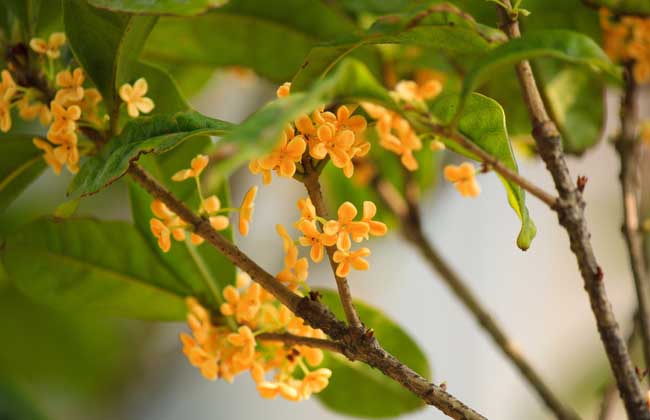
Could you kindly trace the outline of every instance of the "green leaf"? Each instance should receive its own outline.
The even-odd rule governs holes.
[[[80,198],[76,198],[64,202],[57,206],[53,214],[54,217],[63,219],[71,217],[76,212],[80,202]]]
[[[646,0],[583,0],[587,5],[598,7],[604,7],[610,10],[616,14],[629,14],[650,15],[650,3]]]
[[[15,134],[17,135],[8,135],[0,137],[0,212],[4,211],[19,195],[28,186],[42,173],[46,166],[41,154],[43,153],[33,145],[31,136]]]
[[[293,91],[301,90],[314,81],[322,77],[329,71],[345,56],[361,46],[379,44],[399,44],[412,45],[430,48],[441,54],[450,54],[472,56],[481,55],[489,50],[490,44],[481,32],[482,28],[477,27],[474,23],[450,13],[434,13],[417,22],[416,13],[403,15],[391,16],[378,20],[371,28],[361,35],[355,35],[316,46],[310,51],[300,70],[293,79],[292,86]]]
[[[26,394],[7,378],[0,378],[0,419],[13,420],[45,420],[46,418]]]
[[[18,289],[33,299],[58,308],[76,311],[91,311],[123,317],[154,320],[180,320],[184,318],[186,310],[183,298],[188,295],[188,289],[163,267],[140,234],[129,224],[122,222],[103,222],[92,220],[69,220],[58,222],[42,219],[30,224],[7,238],[2,256],[6,271]]]
[[[458,127],[459,132],[465,136],[482,149],[498,159],[505,166],[514,171],[518,171],[518,169],[509,139],[504,112],[500,105],[492,99],[479,94],[471,94],[467,100],[465,107],[461,112]],[[525,191],[516,184],[504,178],[499,176],[506,190],[509,204],[521,220],[522,226],[517,238],[517,246],[523,250],[528,249],[536,233],[536,227],[529,215],[525,202]],[[459,96],[452,94],[448,94],[440,97],[430,104],[430,112],[447,125],[459,110]],[[450,149],[476,160],[480,160],[470,152],[458,146],[455,142],[442,139]]]
[[[412,412],[424,406],[423,402],[399,384],[376,370],[360,362],[351,362],[342,355],[327,352],[323,365],[331,369],[333,373],[328,387],[316,396],[322,403],[335,412],[346,415],[371,418],[388,418]],[[385,349],[415,371],[427,378],[432,377],[426,356],[413,339],[398,325],[379,310],[360,301],[354,301],[355,306],[360,317],[366,326],[373,329],[375,335]],[[343,312],[337,292],[321,289],[322,300],[342,320]]]
[[[146,59],[161,65],[170,71],[181,64],[212,68],[230,66],[240,66],[252,69],[255,73],[278,84],[290,80],[299,68],[311,47],[320,41],[331,39],[357,31],[354,24],[321,1],[287,0],[276,0],[272,2],[262,2],[255,0],[231,0],[225,7],[191,19],[163,18],[153,31],[143,53]],[[365,62],[374,71],[379,72],[380,64],[376,51],[362,51],[357,57]]]
[[[548,109],[561,132],[563,143],[563,149],[566,153],[581,154],[594,145],[600,140],[605,121],[605,89],[602,83],[590,74],[572,66],[561,65],[545,62],[535,63],[535,69],[541,69],[537,73]]]
[[[152,14],[169,15],[190,16],[203,13],[213,8],[220,7],[229,0],[158,0],[154,1],[146,0],[87,0],[90,4],[98,8],[106,9],[119,12],[126,12],[136,14]]]
[[[346,101],[355,102],[361,100],[369,100],[395,110],[396,105],[388,93],[374,78],[367,68],[357,60],[349,59],[344,62],[331,75],[315,84],[308,90],[304,92],[293,93],[288,97],[275,100],[263,107],[224,137],[223,142],[236,144],[239,152],[227,160],[217,165],[224,174],[229,173],[243,163],[262,155],[276,145],[282,131],[287,124],[303,114],[310,113],[318,107],[336,100],[345,103]]]
[[[541,57],[550,57],[573,63],[587,66],[596,72],[604,75],[615,81],[621,82],[621,73],[619,68],[613,64],[601,48],[592,39],[585,35],[571,31],[563,30],[548,30],[528,33],[521,37],[512,40],[492,50],[473,65],[464,80],[461,97],[464,100],[480,85],[491,77],[497,69],[503,66],[511,65],[523,60]]]
[[[202,135],[222,135],[232,129],[232,124],[205,116],[195,111],[188,111],[170,115],[160,115],[140,118],[128,122],[120,135],[111,139],[107,145],[103,148],[100,154],[89,159],[84,163],[70,185],[68,191],[72,195],[76,197],[95,193],[118,179],[126,173],[130,162],[135,161],[140,155],[150,153],[163,153],[177,146],[189,138]]]
[[[141,49],[149,33],[155,24],[157,18],[153,16],[138,16],[112,12],[95,8],[89,5],[85,1],[73,0],[64,0],[63,5],[65,30],[71,48],[75,56],[102,95],[111,119],[115,120],[118,116],[120,101],[118,94],[119,86],[126,82],[133,82],[134,74],[133,67],[138,64],[137,60]]]
[[[5,5],[8,9],[18,20],[21,24],[23,29],[23,35],[26,41],[35,35],[39,12],[41,7],[42,0],[6,0]]]

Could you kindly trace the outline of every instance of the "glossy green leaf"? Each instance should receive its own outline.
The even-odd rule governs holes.
[[[133,66],[137,65],[137,60],[141,49],[149,33],[155,24],[157,18],[153,16],[141,16],[116,13],[92,7],[84,1],[74,0],[64,0],[63,5],[65,30],[71,48],[75,56],[102,95],[111,118],[115,120],[118,116],[120,101],[118,94],[119,86],[126,82],[133,83],[139,75],[134,78]]]
[[[317,395],[318,399],[331,410],[344,415],[371,418],[385,418],[397,416],[412,412],[424,406],[423,402],[399,384],[376,370],[360,362],[351,362],[343,356],[327,352],[323,365],[331,369],[333,373],[328,387]],[[413,339],[398,325],[379,310],[361,301],[355,301],[355,306],[360,317],[366,326],[373,329],[375,335],[385,349],[415,371],[427,378],[432,377],[426,356]],[[343,319],[343,312],[337,292],[326,290],[319,290],[323,302],[332,309],[339,318]]]
[[[190,16],[206,12],[211,9],[220,7],[229,0],[158,0],[154,1],[148,0],[87,0],[90,4],[98,8],[106,9],[119,12],[124,12],[136,14],[148,14],[171,15]]]
[[[190,19],[162,18],[159,25],[154,29],[145,47],[144,58],[161,65],[172,72],[180,64],[212,68],[230,66],[239,66],[252,69],[259,75],[277,84],[291,80],[312,46],[321,41],[333,39],[344,34],[355,33],[356,27],[343,15],[336,12],[322,1],[284,0],[265,2],[254,0],[231,0],[227,5],[210,13]],[[380,66],[378,54],[374,51],[361,51],[357,57],[378,72]]]
[[[361,46],[379,44],[397,44],[412,45],[430,48],[441,54],[451,54],[471,56],[482,55],[490,49],[490,43],[487,39],[488,35],[481,33],[483,28],[454,14],[441,12],[428,15],[425,19],[418,20],[415,14],[391,16],[379,20],[363,34],[348,36],[338,40],[315,46],[309,53],[299,71],[293,79],[292,86],[293,90],[301,90],[314,81],[322,77],[329,71],[344,57]]]
[[[606,76],[615,81],[621,81],[621,72],[611,61],[600,47],[592,39],[585,35],[576,32],[564,30],[548,30],[528,33],[521,37],[512,40],[492,50],[476,62],[465,77],[462,90],[462,99],[466,98],[480,85],[491,77],[497,69],[507,65],[512,65],[522,60],[531,59],[539,57],[551,57],[572,63],[585,65],[595,71]]]
[[[222,135],[232,129],[232,124],[207,117],[195,111],[188,111],[170,115],[159,115],[137,119],[127,123],[122,133],[109,141],[99,154],[87,160],[69,186],[69,194],[76,196],[82,196],[95,193],[104,187],[115,181],[125,174],[131,161],[136,160],[141,154],[154,153],[163,153],[177,146],[189,138],[202,135]]]
[[[618,14],[627,14],[650,15],[650,3],[646,0],[583,0],[585,4],[596,7],[604,7]]]
[[[180,320],[184,318],[186,310],[183,298],[188,295],[188,289],[161,265],[158,258],[135,228],[125,222],[103,222],[92,220],[68,220],[60,222],[42,219],[32,223],[7,238],[2,256],[6,271],[18,289],[33,299],[58,308],[77,311],[91,311],[123,317],[154,320]]]
[[[547,106],[562,135],[563,149],[566,153],[581,154],[600,140],[605,121],[605,89],[602,83],[592,75],[574,66],[560,65],[556,63],[541,62],[536,64],[535,69],[541,69],[537,73],[539,81],[543,88]]]
[[[281,133],[287,123],[292,121],[302,114],[310,113],[318,107],[336,100],[345,103],[346,101],[355,102],[361,100],[369,100],[394,109],[396,106],[389,94],[374,78],[365,66],[358,61],[350,59],[346,61],[334,72],[326,78],[315,84],[305,92],[293,93],[288,97],[275,100],[263,107],[232,131],[224,137],[223,141],[238,145],[238,153],[234,156],[218,165],[225,175],[243,163],[253,158],[258,157],[274,147],[277,143]]]
[[[23,35],[27,41],[29,39],[36,33],[36,28],[38,20],[38,16],[40,11],[42,0],[5,0],[4,4],[8,9],[18,20],[21,24],[23,29]]]
[[[482,149],[498,159],[505,166],[514,171],[518,169],[509,139],[504,112],[500,105],[492,99],[479,94],[471,94],[467,100],[458,123],[458,130],[465,136]],[[528,249],[536,233],[536,227],[529,215],[525,200],[525,193],[523,189],[514,183],[500,176],[507,193],[508,202],[520,219],[522,224],[517,239],[517,246],[524,250]],[[445,124],[449,123],[459,109],[459,98],[456,94],[444,95],[430,104],[430,112]],[[444,140],[449,148],[471,158],[479,160],[472,153],[460,147],[453,141]]]
[[[31,136],[15,134],[17,135],[5,135],[0,138],[0,212],[5,210],[19,195],[22,191],[34,181],[42,172],[45,169],[46,165],[41,155],[43,153],[33,145]]]

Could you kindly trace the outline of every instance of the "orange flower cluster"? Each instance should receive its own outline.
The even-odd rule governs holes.
[[[408,122],[397,113],[375,104],[364,102],[360,104],[368,114],[377,121],[376,128],[380,146],[398,155],[404,167],[411,171],[417,170],[419,165],[413,154],[422,148],[422,142]],[[408,102],[421,101],[435,97],[442,91],[442,83],[436,79],[432,79],[421,84],[408,80],[399,81],[391,93],[396,100]]]
[[[187,321],[193,335],[181,333],[180,337],[183,344],[183,351],[193,366],[199,368],[204,377],[210,380],[222,378],[229,382],[242,372],[249,371],[261,396],[270,399],[280,396],[291,401],[307,400],[312,394],[320,392],[328,385],[331,371],[323,368],[315,369],[323,360],[322,350],[302,345],[286,345],[282,342],[259,340],[255,337],[264,331],[284,332],[303,337],[326,338],[324,333],[308,326],[256,283],[251,284],[249,275],[239,273],[236,287],[230,285],[223,290],[224,302],[220,309],[221,314],[234,320],[238,326],[236,331],[227,326],[215,325],[209,312],[193,298],[186,299],[189,310]],[[297,379],[296,369],[302,372],[302,379]]]
[[[319,161],[329,158],[336,167],[342,169],[347,178],[351,177],[354,172],[353,158],[365,156],[370,149],[370,145],[362,135],[367,125],[365,118],[359,115],[353,115],[354,107],[343,105],[338,108],[335,113],[320,108],[309,115],[305,114],[298,117],[293,123],[288,125],[283,132],[275,149],[267,156],[250,162],[249,169],[254,174],[262,173],[264,185],[268,185],[272,178],[272,171],[276,172],[278,176],[290,178],[294,176],[306,151],[315,160]],[[290,92],[290,83],[285,83],[276,91],[279,98],[288,96]]]
[[[360,220],[354,220],[359,212],[351,202],[345,202],[339,207],[336,220],[320,220],[310,199],[300,199],[297,204],[301,217],[294,225],[302,235],[298,240],[299,244],[310,249],[311,260],[317,263],[323,260],[326,247],[337,246],[333,258],[338,265],[336,272],[337,276],[344,277],[348,275],[352,268],[359,270],[367,270],[370,264],[363,258],[370,255],[370,250],[364,247],[354,251],[351,250],[352,241],[359,242],[366,240],[371,236],[384,236],[387,232],[387,228],[384,223],[374,220],[376,213],[376,205],[368,200],[363,203],[363,213]],[[281,274],[293,269],[296,271],[296,276],[288,284],[296,284],[305,280],[298,274],[303,273],[306,279],[307,265],[307,260],[296,260],[297,252],[294,243],[283,228],[279,228],[285,247],[285,267]],[[280,281],[285,278],[279,276]]]
[[[615,19],[609,10],[603,8],[600,12],[600,21],[603,32],[603,45],[605,50],[612,60],[619,62],[633,62],[633,75],[637,83],[646,83],[650,82],[650,18],[645,18],[633,16],[623,16],[617,19]]]
[[[200,186],[200,176],[209,163],[209,158],[205,155],[198,155],[190,161],[190,168],[180,170],[171,177],[172,181],[180,182],[189,179],[195,180],[201,204],[198,213],[207,216],[212,227],[218,231],[227,229],[230,224],[229,218],[221,213],[239,211],[239,230],[242,235],[246,235],[249,229],[249,225],[252,219],[254,207],[254,201],[257,190],[256,186],[252,187],[246,194],[240,208],[233,209],[229,208],[222,208],[219,198],[214,194],[204,199]],[[158,245],[164,252],[168,252],[171,247],[171,237],[180,242],[186,239],[186,233],[189,228],[188,224],[172,211],[161,200],[154,200],[151,205],[151,210],[155,217],[150,219],[150,228],[152,233],[158,240]],[[190,238],[193,245],[201,245],[205,239],[191,231]]]

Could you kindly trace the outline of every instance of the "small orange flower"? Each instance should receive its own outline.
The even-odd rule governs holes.
[[[366,270],[369,268],[369,264],[363,257],[369,256],[371,253],[369,249],[364,247],[351,252],[338,250],[333,254],[333,259],[338,265],[336,271],[336,275],[339,277],[346,277],[350,272],[352,268],[359,270]]]
[[[352,116],[352,112],[346,105],[338,107],[336,115],[337,121],[337,125],[339,129],[347,129],[352,130],[355,134],[359,134],[365,130],[367,126],[367,122],[364,117],[360,115],[356,115]]]
[[[276,275],[276,278],[281,281],[289,284],[290,288],[294,289],[297,288],[298,284],[304,282],[308,276],[308,262],[305,257],[298,259],[298,250],[292,239],[282,225],[277,225],[276,229],[283,241],[283,246],[285,254],[284,265],[283,270]]]
[[[145,96],[148,90],[148,85],[145,78],[140,78],[132,85],[126,83],[121,86],[119,90],[119,94],[121,98],[127,105],[127,109],[128,115],[134,118],[138,117],[141,112],[146,114],[152,111],[155,105],[151,99]]]
[[[438,140],[432,140],[430,144],[430,149],[433,151],[440,151],[446,149],[446,147],[444,143]]]
[[[308,197],[304,199],[298,199],[297,206],[300,212],[301,216],[300,220],[295,224],[296,227],[304,220],[311,222],[315,222],[317,217],[315,208],[310,198]]]
[[[269,185],[272,180],[272,175],[271,170],[263,169],[260,165],[259,159],[254,159],[249,162],[249,170],[253,175],[262,174],[263,185]]]
[[[171,179],[178,182],[186,180],[192,178],[199,177],[203,171],[207,166],[209,162],[209,157],[205,155],[198,155],[191,160],[190,167],[189,169],[183,169],[177,172],[173,175]]]
[[[11,116],[10,103],[4,100],[0,100],[0,131],[7,133],[11,128],[12,124]]]
[[[60,136],[72,133],[76,130],[77,126],[76,121],[80,119],[81,115],[81,110],[79,106],[73,105],[66,108],[55,101],[51,101],[51,110],[54,120],[48,131],[48,139],[55,143],[63,142]]]
[[[310,151],[311,156],[317,159],[322,159],[329,154],[333,164],[339,168],[344,168],[351,158],[350,154],[350,150],[355,141],[354,131],[345,129],[337,133],[336,128],[333,124],[327,123],[318,127],[317,134],[319,142]]]
[[[248,233],[254,210],[254,201],[257,193],[258,187],[254,186],[249,189],[245,195],[240,208],[239,223],[239,231],[241,235],[246,236]]]
[[[29,46],[37,53],[43,55],[47,55],[51,59],[55,59],[60,57],[60,47],[64,45],[66,41],[66,37],[64,33],[60,32],[53,32],[50,36],[47,42],[41,38],[35,38],[31,39]]]
[[[357,209],[351,202],[344,202],[339,208],[337,214],[339,220],[329,220],[323,227],[323,232],[328,235],[337,236],[336,244],[338,249],[345,251],[349,250],[351,246],[350,234],[354,237],[365,237],[369,231],[369,227],[366,222],[353,220],[357,214]]]
[[[83,85],[85,78],[83,70],[81,68],[77,68],[72,72],[66,69],[56,74],[56,85],[60,88],[57,92],[54,101],[64,106],[81,101],[84,95],[84,90]]]
[[[158,240],[158,244],[163,252],[167,252],[171,249],[170,231],[168,227],[164,223],[158,219],[152,218],[150,221],[150,228],[153,234]]]
[[[313,393],[319,393],[328,386],[329,379],[332,375],[332,370],[325,368],[321,368],[314,371],[310,372],[303,378],[300,391],[302,398],[307,399]]]
[[[61,162],[55,157],[53,152],[53,148],[50,143],[44,140],[37,138],[33,138],[33,143],[36,147],[44,152],[43,157],[45,161],[53,170],[57,175],[61,173],[62,167]]]
[[[481,191],[481,189],[475,177],[476,171],[473,165],[467,162],[463,162],[460,166],[448,165],[444,168],[444,176],[448,181],[453,183],[456,189],[465,197],[475,197],[479,195]]]
[[[289,82],[285,82],[276,90],[276,94],[278,98],[283,98],[289,96],[290,94],[291,83]]]
[[[377,210],[376,206],[373,202],[369,201],[363,201],[363,214],[361,222],[368,224],[368,233],[373,236],[384,236],[387,232],[387,226],[382,222],[377,221],[372,219],[375,217]],[[353,239],[358,242],[365,238],[363,236],[353,235]],[[369,238],[366,234],[365,239]]]
[[[286,129],[282,134],[279,145],[266,157],[259,160],[259,165],[262,169],[267,170],[277,169],[278,174],[283,177],[293,177],[296,171],[296,162],[300,162],[303,154],[306,149],[306,142],[302,136],[293,136],[293,129]]]
[[[336,241],[336,235],[325,234],[318,231],[318,230],[313,222],[303,221],[299,225],[299,229],[303,234],[303,236],[299,238],[299,243],[303,246],[311,246],[310,255],[311,259],[315,262],[319,262],[323,259],[325,246],[332,246]]]
[[[399,99],[409,102],[416,100],[425,100],[430,99],[438,95],[442,90],[442,85],[439,80],[432,79],[420,85],[413,81],[409,80],[403,80],[398,82],[395,87],[394,91]]]
[[[2,70],[0,74],[1,78],[0,85],[0,101],[3,101],[9,103],[17,90],[17,86],[10,73],[6,70]]]
[[[48,106],[38,101],[31,103],[27,94],[18,102],[19,113],[20,117],[25,120],[29,121],[33,120],[38,117],[40,123],[44,126],[48,126],[52,120],[52,116]]]

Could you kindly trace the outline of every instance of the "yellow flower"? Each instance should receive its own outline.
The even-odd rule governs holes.
[[[339,250],[348,251],[351,246],[350,234],[355,238],[368,236],[369,226],[366,222],[353,220],[357,214],[357,209],[351,202],[344,202],[339,208],[337,214],[339,220],[331,220],[325,223],[322,230],[325,234],[337,237],[336,245]]]
[[[190,169],[184,169],[177,172],[173,175],[171,179],[178,182],[186,180],[192,178],[200,176],[203,171],[207,166],[209,162],[209,157],[205,155],[198,155],[190,161]]]
[[[345,251],[337,250],[334,254],[333,259],[338,265],[336,271],[336,275],[339,277],[346,277],[350,272],[352,268],[359,270],[366,270],[369,268],[369,264],[363,257],[369,256],[371,253],[369,249],[364,247],[354,251]]]
[[[387,226],[382,222],[377,221],[373,219],[376,214],[377,210],[376,206],[373,202],[369,201],[363,201],[363,214],[361,222],[368,224],[368,233],[373,236],[384,236],[387,232]],[[367,234],[365,237],[353,234],[353,237],[356,242],[360,242],[363,238],[367,239],[368,238]]]
[[[308,373],[303,379],[301,385],[300,393],[303,399],[307,399],[313,393],[318,393],[327,387],[329,383],[329,379],[332,375],[332,371],[326,368],[322,368]]]
[[[444,143],[438,140],[432,140],[430,144],[430,149],[433,151],[440,151],[446,149],[446,147]]]
[[[343,105],[338,108],[336,114],[337,124],[337,128],[342,129],[347,129],[352,130],[355,134],[359,134],[365,130],[367,126],[367,122],[364,117],[360,115],[356,115],[352,116],[352,112],[347,106]]]
[[[139,116],[140,112],[147,114],[152,111],[155,105],[151,99],[144,96],[148,90],[148,85],[145,78],[140,78],[132,85],[126,83],[121,86],[119,90],[119,94],[121,98],[127,105],[127,109],[128,115],[134,118]]]
[[[284,177],[293,177],[296,171],[296,162],[300,162],[303,154],[306,148],[306,142],[302,136],[293,136],[293,129],[285,129],[282,134],[279,145],[266,157],[258,161],[260,168],[264,170],[268,170],[277,169],[278,175]]]
[[[643,141],[645,145],[650,145],[650,120],[646,120],[640,123],[640,137],[642,141]]]
[[[246,236],[248,233],[254,210],[254,202],[257,192],[258,187],[253,185],[247,192],[244,197],[240,208],[239,223],[239,231],[241,235]]]
[[[299,243],[303,246],[311,246],[310,256],[314,262],[319,262],[323,259],[325,246],[332,246],[336,241],[336,235],[320,233],[315,225],[315,223],[304,220],[299,224],[298,228],[303,234],[303,236],[299,238]]]
[[[55,101],[51,102],[51,110],[54,120],[48,131],[48,139],[54,143],[60,144],[66,142],[72,142],[76,143],[76,136],[74,136],[74,140],[70,140],[72,137],[65,135],[73,134],[77,127],[76,121],[80,119],[81,115],[81,110],[79,106],[75,105],[66,108]]]
[[[44,140],[37,138],[33,138],[33,143],[36,147],[44,152],[43,157],[45,161],[53,170],[57,175],[61,173],[62,165],[59,161],[54,155],[53,151],[53,147],[49,143]]]
[[[9,103],[17,90],[17,86],[10,73],[6,70],[2,70],[0,74],[1,78],[0,85],[0,100]]]
[[[293,290],[297,289],[298,284],[304,282],[308,276],[308,262],[305,257],[298,259],[298,250],[293,240],[282,225],[278,224],[275,228],[283,241],[283,248],[285,253],[284,266],[283,270],[276,275],[276,278],[284,283],[288,283],[290,288]]]
[[[476,171],[473,165],[467,162],[463,162],[460,166],[448,165],[444,168],[444,176],[448,181],[452,182],[457,190],[465,197],[475,197],[479,195],[481,191],[481,189],[475,177]]]
[[[56,76],[56,85],[61,88],[57,92],[54,101],[64,106],[81,101],[84,95],[84,90],[83,85],[85,78],[83,70],[81,68],[77,68],[72,72],[65,70],[59,72]]]
[[[272,175],[271,170],[263,169],[260,165],[259,159],[255,159],[250,161],[249,166],[249,170],[253,175],[262,174],[263,184],[268,185],[272,182]]]
[[[298,222],[294,223],[296,227],[304,220],[311,222],[315,222],[317,217],[315,208],[310,198],[308,197],[304,199],[299,199],[297,203],[298,210],[300,211],[301,216]]]
[[[170,231],[168,227],[164,223],[158,219],[152,218],[150,221],[150,228],[152,233],[158,240],[158,244],[163,252],[167,252],[171,249]]]
[[[0,100],[0,131],[7,133],[11,128],[12,122],[11,118],[10,103],[4,100]]]
[[[327,123],[318,127],[317,132],[318,142],[310,152],[311,156],[317,159],[322,159],[329,154],[333,164],[339,168],[344,168],[351,158],[350,154],[350,150],[355,141],[354,131],[346,129],[336,132],[336,128],[333,124]]]
[[[283,98],[289,96],[290,92],[291,84],[290,82],[285,82],[276,90],[276,94],[278,98]]]
[[[60,47],[64,45],[66,41],[66,37],[64,33],[60,32],[53,32],[50,36],[47,42],[40,38],[35,38],[31,39],[30,44],[31,49],[39,54],[43,55],[47,55],[49,58],[54,59],[59,58],[60,54]]]
[[[26,94],[18,103],[19,114],[22,119],[30,121],[38,117],[41,124],[45,126],[49,125],[52,119],[52,115],[48,106],[38,101],[31,103],[30,102],[29,98]]]
[[[399,81],[396,85],[394,91],[399,99],[409,102],[416,100],[425,100],[430,99],[438,95],[442,90],[442,84],[437,79],[432,79],[420,85],[414,81],[406,80]]]

